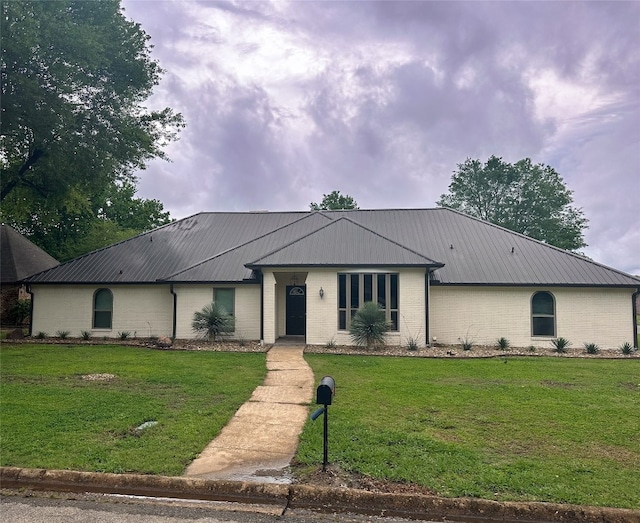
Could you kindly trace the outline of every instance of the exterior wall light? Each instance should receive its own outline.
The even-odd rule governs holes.
[[[324,291],[322,287],[321,287],[319,291],[319,295],[321,299],[322,299],[324,295]]]

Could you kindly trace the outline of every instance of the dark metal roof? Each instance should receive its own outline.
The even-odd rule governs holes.
[[[340,218],[311,233],[277,249],[246,265],[249,267],[282,266],[398,266],[441,266],[443,265],[344,217]]]
[[[59,265],[59,262],[43,250],[38,247],[10,226],[2,224],[0,231],[0,282],[3,284],[11,284],[16,283],[25,278],[32,275],[55,266]]]
[[[567,285],[640,287],[640,279],[494,225],[449,209],[433,209],[363,210],[308,212],[201,213],[79,258],[29,278],[31,282],[68,283],[219,282],[244,281],[251,277],[251,268],[266,266],[434,266],[433,281],[442,284],[497,285]]]

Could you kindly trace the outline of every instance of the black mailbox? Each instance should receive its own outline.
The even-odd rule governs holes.
[[[330,376],[326,376],[322,378],[320,383],[317,389],[316,402],[317,404],[328,405],[332,405],[332,398],[335,393],[335,380]]]

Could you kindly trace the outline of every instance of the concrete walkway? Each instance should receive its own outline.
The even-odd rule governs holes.
[[[286,470],[297,449],[298,438],[308,415],[308,406],[312,400],[314,387],[314,374],[303,357],[304,346],[275,345],[267,353],[267,375],[263,384],[255,389],[250,399],[240,407],[234,416],[221,432],[186,469],[185,476],[209,479],[221,479],[243,481],[286,483],[291,482]]]

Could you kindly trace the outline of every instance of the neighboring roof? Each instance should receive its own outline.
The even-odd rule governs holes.
[[[60,263],[44,251],[31,242],[10,226],[2,224],[0,231],[0,282],[3,284],[14,284],[27,277],[58,265]]]
[[[239,282],[253,279],[251,268],[290,266],[379,267],[422,266],[433,270],[432,283],[439,284],[482,285],[556,285],[640,287],[640,279],[568,252],[450,209],[367,210],[294,212],[201,213],[84,256],[32,277],[29,281],[48,283],[75,283],[214,282]]]

